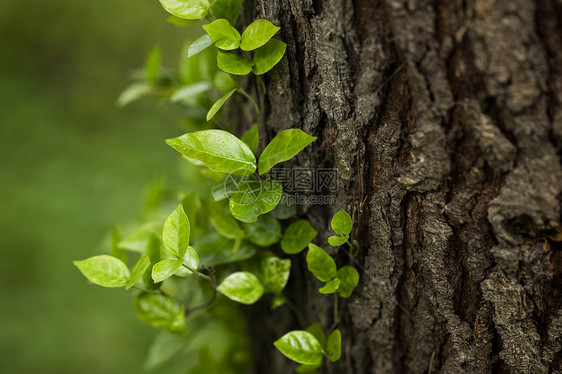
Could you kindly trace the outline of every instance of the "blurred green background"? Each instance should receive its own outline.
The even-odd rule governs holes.
[[[89,284],[72,264],[72,260],[85,258],[99,253],[97,246],[102,238],[116,223],[129,221],[137,216],[141,209],[146,186],[158,174],[174,178],[178,157],[164,142],[165,138],[178,135],[178,116],[171,107],[158,104],[149,99],[122,109],[114,105],[119,93],[127,86],[131,70],[142,66],[151,46],[160,45],[165,59],[174,67],[188,32],[165,22],[167,15],[157,0],[80,1],[60,0],[29,2],[2,0],[0,4],[0,122],[0,246],[2,253],[0,268],[2,299],[0,306],[0,373],[140,373],[148,345],[157,331],[139,322],[134,314],[131,296],[118,289],[105,289]]]

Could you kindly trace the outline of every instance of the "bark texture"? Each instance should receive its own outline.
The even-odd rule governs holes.
[[[338,206],[306,206],[302,212],[321,231],[320,242],[326,250],[330,216],[340,207],[353,213],[355,228],[353,234],[362,247],[352,263],[361,273],[361,281],[353,296],[341,304],[340,325],[343,335],[343,359],[321,370],[331,373],[562,373],[562,231],[561,227],[562,169],[562,1],[558,0],[370,0],[255,0],[252,17],[266,18],[282,27],[279,37],[288,44],[286,57],[267,77],[268,96],[262,96],[261,128],[269,137],[286,128],[299,128],[320,138],[297,158],[297,165],[309,167],[337,167],[339,174]],[[319,285],[305,269],[304,254],[297,263],[289,291],[308,319],[327,328],[333,323],[333,298],[317,293]],[[259,356],[256,372],[287,373],[293,369],[270,344],[278,329],[297,324],[282,318],[283,323],[272,323],[256,345]],[[340,266],[351,262],[342,250],[332,251]]]

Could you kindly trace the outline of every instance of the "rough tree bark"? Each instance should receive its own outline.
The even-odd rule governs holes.
[[[338,206],[306,206],[302,212],[321,231],[320,242],[326,250],[330,216],[341,207],[353,213],[356,226],[353,234],[362,246],[354,264],[362,275],[355,294],[341,305],[343,360],[322,370],[331,373],[560,373],[562,357],[562,236],[560,209],[562,186],[562,27],[562,0],[372,0],[255,0],[252,14],[283,26],[279,37],[288,44],[286,57],[267,79],[267,96],[260,96],[264,109],[258,121],[268,137],[285,128],[300,128],[320,138],[296,159],[298,165],[310,167],[337,167],[339,174]],[[258,373],[289,373],[295,368],[274,349],[271,342],[287,329],[300,326],[283,311],[271,313],[267,309],[248,312],[268,321],[254,330]],[[327,329],[333,322],[332,298],[318,293],[319,284],[305,271],[304,256],[298,257],[289,289],[292,298],[304,310],[307,322],[318,322]],[[332,252],[340,265],[350,263],[347,254]]]

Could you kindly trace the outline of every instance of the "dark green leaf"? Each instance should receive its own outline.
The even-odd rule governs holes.
[[[262,46],[270,40],[280,29],[280,28],[274,25],[270,22],[262,19],[258,19],[250,24],[245,30],[242,35],[242,38],[240,46],[242,50],[247,51],[253,50]]]
[[[153,327],[164,328],[171,332],[184,336],[186,336],[184,312],[183,307],[178,304],[175,300],[170,297],[158,294],[142,293],[137,296],[135,304],[135,310],[140,320]]]
[[[172,276],[181,266],[183,262],[183,259],[167,259],[159,262],[154,265],[152,269],[152,277],[155,283],[159,283]]]
[[[309,247],[306,259],[308,269],[320,280],[324,282],[328,282],[337,275],[337,270],[335,262],[332,257],[321,248],[311,243],[310,242]]]
[[[331,221],[331,226],[335,233],[342,236],[349,235],[352,229],[352,224],[353,226],[352,220],[348,213],[340,209],[333,217]]]
[[[248,223],[256,222],[259,215],[270,212],[278,203],[282,194],[282,187],[280,182],[276,180],[263,180],[249,180],[241,184],[238,190],[232,193],[229,204],[231,212],[235,218],[243,222]]]
[[[331,361],[336,361],[340,359],[341,355],[341,334],[339,329],[335,329],[330,335],[326,344],[326,351],[330,357]]]
[[[274,342],[275,347],[288,358],[299,363],[309,365],[316,365],[321,363],[323,355],[322,354],[322,347],[315,337],[307,331],[298,330],[292,331],[286,334],[278,340]]]
[[[254,74],[259,75],[263,74],[271,70],[283,57],[285,53],[287,45],[283,42],[279,40],[275,39],[271,39],[267,44],[256,50],[253,59],[253,70]]]
[[[126,265],[120,260],[114,257],[107,255],[99,255],[80,261],[75,261],[73,262],[87,279],[93,283],[105,287],[121,287],[126,285],[130,277],[130,273]]]
[[[210,121],[214,116],[222,107],[228,98],[234,94],[237,90],[237,88],[234,88],[214,103],[207,114],[206,119],[208,121]]]
[[[225,19],[218,19],[208,24],[202,26],[209,36],[216,47],[223,50],[232,50],[238,48],[240,44],[240,35],[238,31]]]
[[[337,290],[340,285],[341,281],[339,278],[334,278],[328,282],[321,288],[319,290],[320,293],[325,294],[329,294],[333,293]]]
[[[190,229],[188,218],[185,212],[184,212],[182,204],[179,204],[177,208],[170,214],[165,223],[163,229],[163,240],[166,250],[173,258],[180,259],[185,255],[189,243]]]
[[[217,0],[211,10],[214,18],[218,19],[223,18],[229,20],[230,24],[234,26],[239,15],[243,0]]]
[[[217,66],[222,70],[227,73],[235,75],[244,75],[249,74],[252,70],[251,62],[244,57],[230,52],[219,51],[217,55]]]
[[[328,239],[329,244],[332,246],[340,246],[347,242],[348,238],[349,240],[349,235],[344,235],[346,236],[330,236]]]
[[[266,292],[270,292],[277,293],[282,291],[285,287],[289,278],[291,266],[291,260],[287,259],[284,260],[276,257],[267,257],[262,260],[261,269],[262,267],[262,281]]]
[[[282,196],[280,203],[276,206],[274,210],[271,212],[274,217],[280,220],[287,219],[294,216],[297,212],[296,205],[292,203],[287,199],[287,195],[284,197]]]
[[[145,255],[140,257],[140,258],[135,265],[132,272],[129,280],[126,286],[127,290],[131,288],[142,277],[151,264],[150,260],[148,256]]]
[[[248,272],[236,272],[226,277],[217,288],[217,291],[221,293],[230,299],[245,304],[253,304],[260,299],[264,292],[264,288],[256,276]]]
[[[180,18],[187,19],[198,19],[203,18],[208,14],[210,3],[206,0],[160,0],[161,5],[171,14]]]
[[[302,219],[294,222],[286,229],[281,242],[281,247],[284,252],[288,254],[295,254],[300,252],[307,247],[314,237],[318,234],[307,220]]]
[[[255,244],[264,247],[270,246],[280,240],[281,234],[281,227],[278,221],[274,217],[269,214],[260,216],[256,222],[244,224],[244,230],[249,240]]]
[[[214,232],[198,237],[196,243],[197,251],[200,257],[200,262],[205,264],[207,266],[218,265],[242,261],[252,257],[256,252],[255,247],[245,240],[240,243],[236,252],[233,251],[235,244],[235,240],[228,240],[221,236],[215,232]]]
[[[341,283],[338,289],[338,293],[340,296],[345,298],[350,297],[353,291],[357,285],[359,281],[359,275],[356,269],[350,266],[344,266],[338,270],[338,278],[341,279]]]
[[[257,151],[259,140],[259,130],[257,124],[254,124],[253,126],[242,135],[241,139],[254,153]]]
[[[296,155],[310,143],[318,138],[309,135],[298,129],[289,129],[280,132],[276,136],[265,148],[259,159],[259,174],[262,175],[271,169],[275,165],[279,163],[290,159]]]
[[[175,149],[187,157],[198,160],[202,162],[211,169],[228,173],[240,175],[252,174],[256,169],[256,162],[255,157],[249,148],[240,140],[233,135],[223,130],[204,130],[185,134],[177,138],[169,139],[166,142]]]

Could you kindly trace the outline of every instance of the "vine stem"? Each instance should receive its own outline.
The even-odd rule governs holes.
[[[260,112],[257,104],[254,100],[243,88],[239,87],[238,90],[238,91],[250,101],[256,111],[257,114],[259,115]]]
[[[306,324],[302,313],[296,306],[292,301],[285,297],[286,303],[287,305],[295,315],[298,321],[300,326],[304,329],[306,326]]]
[[[189,270],[198,277],[204,279],[211,280],[211,277],[208,276],[196,270],[191,268],[184,264],[182,264],[182,266]]]

